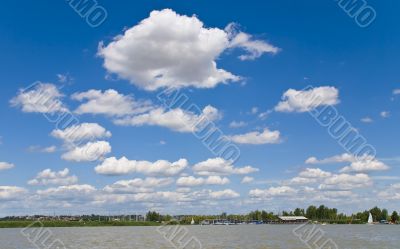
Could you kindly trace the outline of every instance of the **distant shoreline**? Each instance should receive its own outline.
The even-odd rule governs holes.
[[[33,227],[31,228],[40,227],[50,227],[48,228],[55,227],[109,227],[116,226],[114,227],[133,226],[160,226],[162,223],[147,221],[143,222],[129,221],[0,221],[0,228],[20,228]]]
[[[136,227],[140,226],[145,227],[166,225],[162,223],[147,221],[143,222],[129,221],[109,221],[105,222],[101,221],[100,222],[96,221],[0,221],[0,229],[15,228],[36,228],[40,227],[51,228],[69,228],[69,227],[73,228],[86,227],[86,228],[91,227]],[[266,225],[301,225],[299,224],[280,224],[263,224]],[[366,225],[363,223],[355,223],[351,225]],[[332,225],[350,225],[348,224],[329,224]],[[203,225],[206,226],[217,226],[215,225]],[[182,225],[186,225],[190,226],[190,224],[180,224]],[[172,223],[168,225],[173,225],[176,223]],[[307,224],[315,224],[310,222]],[[231,226],[237,226],[236,224]]]

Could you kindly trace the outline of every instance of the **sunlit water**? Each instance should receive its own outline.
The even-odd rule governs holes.
[[[99,228],[50,228],[51,237],[42,245],[41,241],[31,242],[21,233],[21,229],[0,229],[0,249],[44,249],[57,240],[61,241],[69,249],[120,249],[179,248],[180,244],[175,241],[169,241],[158,232],[156,227],[103,227]],[[318,248],[310,242],[308,245],[292,233],[296,226],[286,225],[240,225],[238,226],[183,226],[188,232],[184,239],[186,241],[192,238],[198,239],[204,249],[231,248],[295,249]],[[318,227],[325,231],[321,241],[330,239],[335,242],[340,249],[386,249],[400,248],[400,226],[390,225],[376,225],[372,226],[362,225],[328,225]],[[199,247],[183,247],[190,249]],[[48,249],[57,249],[55,246]],[[27,232],[39,232],[31,230]]]

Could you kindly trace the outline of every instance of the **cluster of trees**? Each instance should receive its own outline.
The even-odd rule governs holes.
[[[377,207],[372,208],[363,212],[358,212],[357,214],[353,215],[354,217],[363,221],[364,221],[368,220],[369,214],[370,212],[375,222],[378,221],[385,220],[390,221],[394,223],[396,223],[400,221],[399,218],[397,211],[393,211],[393,213],[389,216],[388,210],[386,209],[381,209]]]
[[[355,214],[349,215],[349,216],[342,213],[338,213],[338,210],[335,208],[330,208],[323,205],[318,207],[314,206],[309,206],[304,213],[303,209],[296,208],[294,212],[284,212],[283,211],[284,215],[289,215],[304,216],[311,220],[322,221],[345,221],[343,220],[352,221],[356,221],[358,220],[362,222],[368,222],[369,213],[371,213],[373,218],[375,222],[381,221],[382,220],[391,221],[395,223],[399,222],[399,215],[395,210],[390,216],[387,209],[380,209],[379,207],[375,207],[369,210],[365,210],[364,212],[359,212]]]
[[[159,222],[165,221],[169,221],[173,218],[169,215],[162,215],[154,211],[149,211],[146,215],[146,221]]]
[[[259,210],[253,211],[247,214],[237,215],[223,213],[219,215],[209,215],[183,216],[180,222],[189,224],[193,218],[197,224],[200,222],[207,219],[224,219],[242,221],[263,221],[265,222],[278,220],[278,216],[304,216],[309,219],[315,221],[341,223],[367,223],[370,212],[372,214],[374,221],[386,220],[395,223],[400,222],[399,215],[395,210],[390,216],[387,209],[381,209],[377,207],[365,211],[350,215],[339,213],[336,208],[330,208],[323,205],[318,207],[310,205],[307,209],[296,208],[294,211],[284,211],[277,214],[263,210]],[[154,221],[158,222],[167,221],[171,221],[172,217],[168,215],[162,215],[156,212],[148,212],[146,218],[147,221]]]
[[[344,218],[346,217],[342,214],[338,215],[338,210],[335,208],[329,208],[323,205],[322,205],[317,208],[316,206],[309,206],[306,211],[305,214],[306,217],[312,220],[335,220],[339,218]]]
[[[277,219],[277,216],[272,212],[267,212],[263,210],[261,211],[255,210],[257,211],[250,212],[247,216],[248,220],[255,220],[264,221],[273,220]]]

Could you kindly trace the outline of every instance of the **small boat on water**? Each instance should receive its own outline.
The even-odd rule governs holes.
[[[192,217],[191,224],[192,225],[196,224],[195,223],[194,219]]]
[[[369,213],[369,216],[367,224],[369,225],[373,225],[373,218],[371,213]]]

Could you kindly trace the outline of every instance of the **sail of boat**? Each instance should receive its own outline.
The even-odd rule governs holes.
[[[191,224],[192,225],[196,224],[195,223],[194,219],[192,217]]]
[[[373,218],[371,213],[369,213],[368,223],[369,225],[373,224]]]

